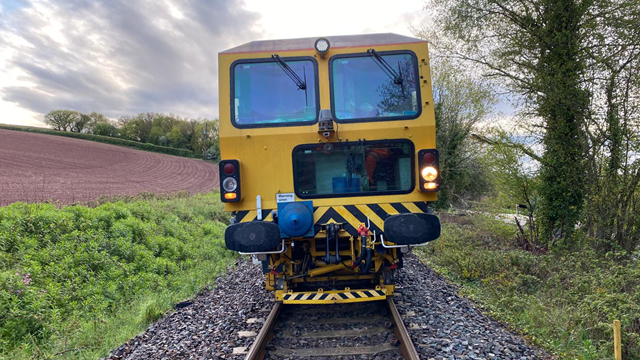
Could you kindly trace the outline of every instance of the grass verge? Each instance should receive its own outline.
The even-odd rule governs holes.
[[[597,360],[613,357],[613,343],[612,320],[617,319],[622,321],[623,337],[623,358],[629,360],[640,360],[640,262],[636,259],[620,259],[608,254],[598,254],[587,244],[571,251],[565,250],[552,251],[542,254],[533,254],[512,246],[516,229],[512,225],[481,215],[460,216],[442,215],[443,230],[441,238],[424,248],[417,250],[418,256],[426,263],[451,281],[460,285],[462,293],[482,307],[493,317],[524,333],[535,343],[566,359]],[[575,239],[587,243],[585,239]]]
[[[62,357],[67,358],[94,359],[104,355],[141,331],[180,301],[193,296],[214,281],[234,261],[234,253],[226,249],[223,239],[226,217],[217,193],[189,197],[132,199],[90,207],[78,205],[57,208],[51,203],[32,204],[18,203],[0,208],[0,357],[13,359]]]
[[[98,142],[134,148],[139,150],[143,150],[160,153],[184,157],[195,157],[192,151],[187,149],[183,149],[161,146],[148,143],[143,143],[119,138],[82,133],[62,131],[44,128],[33,127],[13,125],[0,124],[0,129],[9,130],[29,132],[67,137],[76,138]]]

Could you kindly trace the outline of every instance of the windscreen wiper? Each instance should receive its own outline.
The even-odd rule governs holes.
[[[281,59],[279,55],[273,53],[272,57],[280,67],[294,82],[300,90],[306,90],[307,87],[306,82],[301,79],[286,63],[286,62]],[[306,74],[304,74],[305,78],[306,81]]]
[[[288,66],[284,60],[282,60],[278,54],[274,54],[271,56],[279,66],[291,79],[296,85],[299,90],[305,90],[305,97],[306,105],[308,106],[307,90],[306,79],[306,73],[303,66],[303,72],[304,80],[299,77],[292,68]]]
[[[405,93],[402,75],[400,64],[398,64],[398,72],[395,71],[392,66],[385,61],[383,57],[378,54],[373,48],[367,50],[367,52],[374,61],[393,82],[396,85],[401,85],[402,94],[403,98],[406,98]]]

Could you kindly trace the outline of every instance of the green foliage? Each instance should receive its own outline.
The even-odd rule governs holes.
[[[603,164],[608,163],[608,173],[616,174],[627,170],[627,183],[638,186],[640,177],[636,177],[638,166],[629,166],[637,153],[629,140],[637,137],[637,95],[640,83],[637,69],[640,64],[640,49],[634,44],[639,35],[637,24],[640,20],[640,0],[603,1],[545,0],[504,1],[484,0],[429,0],[427,7],[435,11],[434,27],[424,30],[440,52],[478,67],[486,78],[499,80],[489,84],[508,91],[523,104],[521,113],[533,127],[528,135],[541,135],[543,148],[540,165],[540,220],[542,233],[554,243],[569,239],[576,224],[582,220],[587,195],[601,192],[602,187],[593,186],[601,175]],[[605,227],[614,232],[611,225],[633,211],[625,209],[625,215],[608,212]],[[627,197],[621,204],[626,205],[632,202],[623,190],[618,190],[612,197]],[[625,160],[622,154],[623,144],[627,147]],[[596,223],[598,214],[593,213],[592,221]]]
[[[44,115],[44,122],[55,129],[61,131],[65,131],[69,130],[73,131],[76,122],[81,122],[81,115],[79,112],[70,110],[54,110]]]
[[[217,146],[218,140],[218,120],[205,120],[183,118],[175,115],[149,112],[139,114],[133,117],[122,117],[119,119],[120,129],[120,136],[133,141],[146,142],[156,145],[189,149],[198,157],[204,156],[205,150],[212,146]],[[207,126],[207,134],[203,132]]]
[[[119,133],[118,129],[113,125],[105,122],[106,123],[99,123],[95,124],[92,128],[92,132],[94,135],[112,137],[116,137],[120,134]]]
[[[179,126],[174,126],[172,130],[168,133],[166,135],[170,145],[174,147],[180,148],[185,146],[186,144],[186,140]]]
[[[93,208],[77,205],[57,209],[52,203],[31,204],[17,203],[0,209],[0,357],[16,358],[45,357],[68,349],[81,348],[74,356],[92,358],[105,355],[107,351],[134,335],[148,324],[162,316],[173,304],[190,296],[212,282],[233,260],[234,254],[226,249],[223,239],[225,214],[217,193],[192,197],[124,202],[106,203]]]
[[[640,359],[640,260],[626,260],[612,253],[599,254],[589,245],[589,241],[578,232],[574,233],[574,242],[582,245],[572,252],[560,251],[534,253],[522,250],[512,239],[517,231],[516,226],[485,216],[458,216],[444,215],[443,219],[443,232],[440,239],[419,251],[418,255],[431,266],[451,280],[462,285],[462,292],[487,310],[491,315],[525,333],[536,343],[567,359],[598,359],[613,358],[612,320],[618,319],[622,322],[624,359]]]
[[[454,63],[446,60],[432,61],[433,85],[435,108],[437,149],[440,155],[440,173],[443,180],[441,189],[438,194],[437,207],[444,207],[471,199],[476,199],[488,192],[489,184],[488,168],[481,163],[480,157],[482,153],[480,146],[469,138],[477,123],[487,117],[492,111],[495,102],[495,98],[491,91],[480,82],[464,75]]]
[[[15,130],[54,135],[76,138],[123,146],[132,147],[137,149],[186,157],[191,157],[194,155],[190,150],[159,146],[151,144],[110,137],[84,133],[76,133],[60,131],[42,128],[8,125],[0,124],[0,129]]]
[[[531,160],[522,151],[509,145],[511,135],[501,130],[492,130],[493,141],[489,152],[491,160],[487,162],[492,171],[492,179],[498,192],[497,198],[505,199],[510,211],[516,204],[526,206],[526,209],[521,209],[520,213],[527,216],[527,220],[520,224],[518,237],[524,249],[535,247],[549,248],[548,238],[539,236],[539,223],[538,219],[540,198],[539,192],[541,184],[537,171],[526,166],[524,160]],[[506,211],[503,207],[500,212]]]
[[[90,133],[95,135],[111,137],[118,137],[126,141],[172,148],[189,150],[191,155],[180,155],[203,157],[214,160],[218,160],[220,154],[215,152],[218,147],[219,137],[218,133],[219,125],[218,120],[207,120],[183,118],[172,114],[152,113],[154,112],[141,113],[135,116],[123,116],[118,121],[117,126],[103,115],[95,112],[88,114],[81,114],[75,111],[56,110],[49,113],[45,118],[45,122],[56,129],[66,131],[67,129],[79,133]],[[142,145],[146,150],[150,146]],[[112,141],[102,141],[104,142],[115,143]]]
[[[541,50],[534,77],[537,92],[536,99],[538,113],[546,122],[546,131],[542,139],[545,148],[541,169],[540,178],[544,185],[540,188],[542,229],[546,238],[565,239],[571,234],[581,214],[587,184],[583,181],[586,175],[583,144],[585,139],[583,126],[587,112],[589,100],[587,92],[580,85],[584,65],[579,53],[581,42],[581,27],[590,1],[580,4],[572,0],[542,0],[544,8],[540,21],[543,26],[535,32],[542,39],[535,46]]]

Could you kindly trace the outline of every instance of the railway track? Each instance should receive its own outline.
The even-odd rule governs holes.
[[[276,303],[270,313],[245,359],[249,360],[276,359],[304,359],[361,358],[418,360],[419,357],[392,299],[384,301],[356,303],[334,305],[299,305],[285,306],[281,303]]]

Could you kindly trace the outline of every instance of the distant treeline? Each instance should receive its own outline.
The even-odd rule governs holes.
[[[172,114],[166,114],[150,112],[140,114],[133,116],[124,116],[115,121],[108,119],[102,114],[95,112],[86,114],[71,110],[54,110],[45,115],[44,122],[55,130],[97,135],[133,141],[144,144],[151,144],[159,146],[191,150],[196,157],[204,156],[208,159],[215,160],[219,159],[219,142],[218,132],[219,120],[185,118]]]

